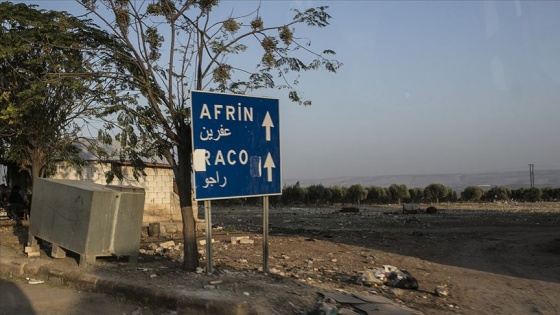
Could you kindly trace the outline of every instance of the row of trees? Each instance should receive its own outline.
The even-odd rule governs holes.
[[[340,186],[325,187],[321,185],[316,185],[301,187],[299,182],[294,185],[284,187],[282,196],[275,198],[272,202],[281,203],[286,205],[303,204],[325,205],[330,204],[360,204],[365,203],[372,204],[433,202],[431,203],[464,201],[468,202],[487,201],[507,201],[511,200],[531,202],[544,201],[560,201],[560,188],[522,188],[511,190],[505,187],[497,186],[485,190],[478,186],[468,186],[459,194],[453,189],[442,184],[434,183],[422,188],[412,188],[408,189],[406,185],[393,184],[388,187],[373,186],[365,187],[359,184],[351,185],[350,187]]]

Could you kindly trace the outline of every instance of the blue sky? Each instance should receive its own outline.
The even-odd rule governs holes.
[[[525,170],[530,162],[538,169],[560,169],[560,18],[560,1],[276,1],[263,1],[261,11],[264,21],[290,21],[292,14],[290,8],[304,9],[312,6],[327,5],[333,18],[330,26],[324,29],[296,29],[296,33],[310,39],[313,47],[318,50],[329,48],[337,52],[337,59],[345,64],[336,75],[322,72],[302,74],[300,88],[313,102],[313,106],[305,107],[291,103],[280,93],[283,178],[287,180],[347,176],[466,173],[493,171]],[[256,6],[258,1],[223,1],[223,9],[244,12]],[[41,3],[43,8],[73,11],[74,1],[26,1],[26,3]],[[253,95],[277,96],[265,91]]]

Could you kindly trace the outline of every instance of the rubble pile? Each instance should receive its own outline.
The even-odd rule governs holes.
[[[411,276],[409,272],[405,270],[401,270],[394,266],[388,265],[384,265],[380,268],[373,267],[375,268],[366,269],[357,279],[356,283],[368,286],[386,285],[392,287],[404,289],[410,289],[414,290],[418,289],[418,282],[415,278]]]

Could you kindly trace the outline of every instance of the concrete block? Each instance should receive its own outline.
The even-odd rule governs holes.
[[[35,252],[39,252],[40,248],[38,244],[37,245],[27,246],[25,247],[24,252],[24,253],[28,254],[29,253]]]
[[[64,258],[66,257],[66,253],[64,249],[63,249],[59,246],[53,244],[51,251],[51,256],[54,258]]]

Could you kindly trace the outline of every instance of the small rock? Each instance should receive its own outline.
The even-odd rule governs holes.
[[[159,246],[160,247],[165,249],[173,247],[176,245],[174,241],[170,240],[172,241],[168,241],[160,243]]]
[[[445,297],[449,295],[449,291],[447,285],[443,284],[444,285],[439,285],[435,287],[434,291],[435,295],[441,297]]]
[[[250,293],[248,292],[244,292],[242,293],[246,296],[250,296]]]
[[[385,272],[390,272],[396,271],[400,270],[396,267],[391,265],[384,265],[382,266]]]
[[[231,238],[231,242],[232,244],[243,243],[240,241],[244,240],[248,240],[249,238],[249,236],[232,236]]]
[[[155,274],[150,274],[150,278],[156,278],[157,276],[157,274],[153,273]]]
[[[396,288],[393,288],[392,292],[395,296],[400,297],[404,295],[404,291],[400,289]]]
[[[206,240],[204,239],[200,240],[199,241],[199,245],[203,246],[206,245]],[[211,239],[211,243],[213,243],[216,241],[213,239]]]

